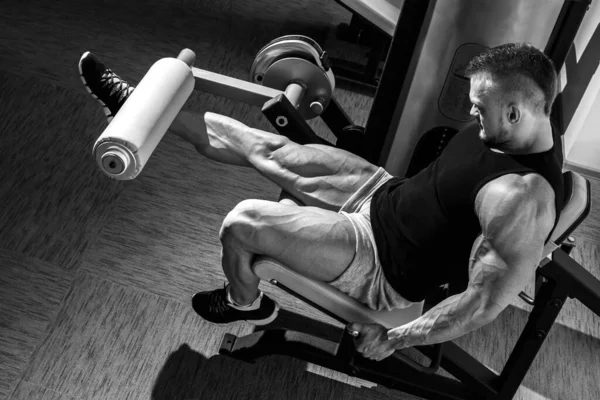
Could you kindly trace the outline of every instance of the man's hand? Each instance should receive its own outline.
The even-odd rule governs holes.
[[[359,334],[355,337],[354,341],[357,351],[362,354],[365,358],[376,361],[380,361],[388,357],[395,352],[398,346],[398,340],[388,340],[387,330],[384,326],[377,324],[372,324],[352,323],[347,325],[347,330],[351,333],[356,332]]]

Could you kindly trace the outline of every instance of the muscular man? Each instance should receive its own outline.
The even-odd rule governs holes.
[[[377,324],[351,324],[350,328],[360,332],[356,347],[366,357],[379,361],[398,349],[447,341],[490,323],[531,280],[563,204],[562,151],[560,136],[552,127],[549,116],[557,91],[557,77],[553,64],[542,52],[528,44],[515,43],[498,46],[472,59],[465,72],[470,79],[471,113],[478,121],[457,134],[437,160],[411,179],[396,177],[357,156],[343,150],[321,145],[299,145],[282,136],[255,129],[222,115],[180,112],[169,130],[194,145],[197,151],[210,159],[234,165],[252,167],[281,187],[293,201],[243,200],[224,219],[220,233],[222,245],[222,266],[229,283],[224,288],[194,294],[192,308],[205,320],[220,324],[242,320],[263,325],[276,318],[278,305],[258,289],[259,281],[250,267],[256,255],[268,255],[299,273],[328,283],[376,310],[401,308],[424,299],[429,291],[445,283],[457,284],[465,290],[443,301],[412,322],[389,330]],[[80,58],[80,72],[88,90],[101,102],[110,121],[134,89],[88,51]]]

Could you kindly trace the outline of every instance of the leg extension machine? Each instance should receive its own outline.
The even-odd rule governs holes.
[[[522,292],[521,298],[534,306],[527,324],[501,374],[496,374],[452,342],[417,348],[419,357],[430,360],[425,364],[408,355],[412,349],[400,351],[379,363],[365,359],[355,352],[352,339],[343,329],[335,338],[326,338],[283,329],[268,329],[242,337],[225,335],[219,353],[245,360],[252,360],[269,354],[285,354],[379,384],[431,399],[511,399],[518,388],[567,298],[576,298],[600,316],[600,282],[569,256],[569,235],[590,212],[590,183],[576,173],[566,172],[564,176],[566,192],[565,206],[551,240],[546,247],[536,275],[537,288],[534,299]],[[340,141],[361,144],[361,134],[332,97],[334,81],[329,74],[326,57],[303,37],[286,37],[275,40],[260,51],[252,70],[251,83],[192,67],[195,56],[191,51],[183,51],[178,59],[173,59],[151,78],[162,82],[148,82],[149,72],[96,143],[94,151],[100,169],[112,179],[135,179],[191,92],[193,88],[261,107],[264,113],[278,132],[300,143],[327,143],[312,131],[305,119],[321,116]],[[284,289],[343,323],[354,322],[376,322],[391,328],[418,318],[426,307],[433,306],[453,292],[453,288],[440,288],[439,294],[406,309],[387,312],[374,312],[331,286],[305,277],[268,258],[259,258],[252,267],[259,277]],[[179,98],[175,107],[170,103],[135,114],[143,98],[134,96],[157,87],[163,92],[152,93],[158,98],[161,94]],[[440,366],[458,379],[453,380],[436,373]],[[179,74],[185,83],[171,81],[171,69]],[[122,129],[134,126],[140,131],[128,136]],[[179,91],[187,91],[180,97],[174,96]],[[433,146],[430,154],[435,154],[437,146]],[[127,125],[130,119],[136,123]]]

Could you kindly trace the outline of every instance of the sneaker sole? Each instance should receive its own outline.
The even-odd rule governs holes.
[[[78,65],[79,75],[80,73],[80,78],[86,90],[93,98],[97,100],[102,107],[104,113],[107,118],[109,123],[111,122],[114,117],[105,103],[94,94],[88,84],[83,75],[81,64],[83,59],[91,52],[87,51],[82,56],[79,61]]]
[[[266,325],[272,322],[277,318],[279,309],[279,305],[275,302],[275,309],[271,316],[265,319],[261,320],[251,320],[253,321],[245,320],[245,321],[254,325],[263,326],[261,325]]]
[[[240,320],[254,325],[261,326],[266,325],[272,322],[277,318],[280,307],[276,301],[275,303],[275,311],[268,318],[260,320]],[[227,326],[240,321],[235,321],[228,323],[217,323],[209,321],[206,321],[215,325],[222,326]]]

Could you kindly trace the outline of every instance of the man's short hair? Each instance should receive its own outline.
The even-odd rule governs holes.
[[[495,79],[502,81],[512,81],[511,87],[525,98],[535,102],[535,95],[532,84],[543,92],[543,101],[540,105],[545,115],[549,116],[558,91],[558,79],[554,64],[542,51],[527,43],[508,43],[490,49],[473,58],[466,67],[465,75],[470,78],[477,73],[489,73]],[[514,84],[518,81],[522,84]]]

